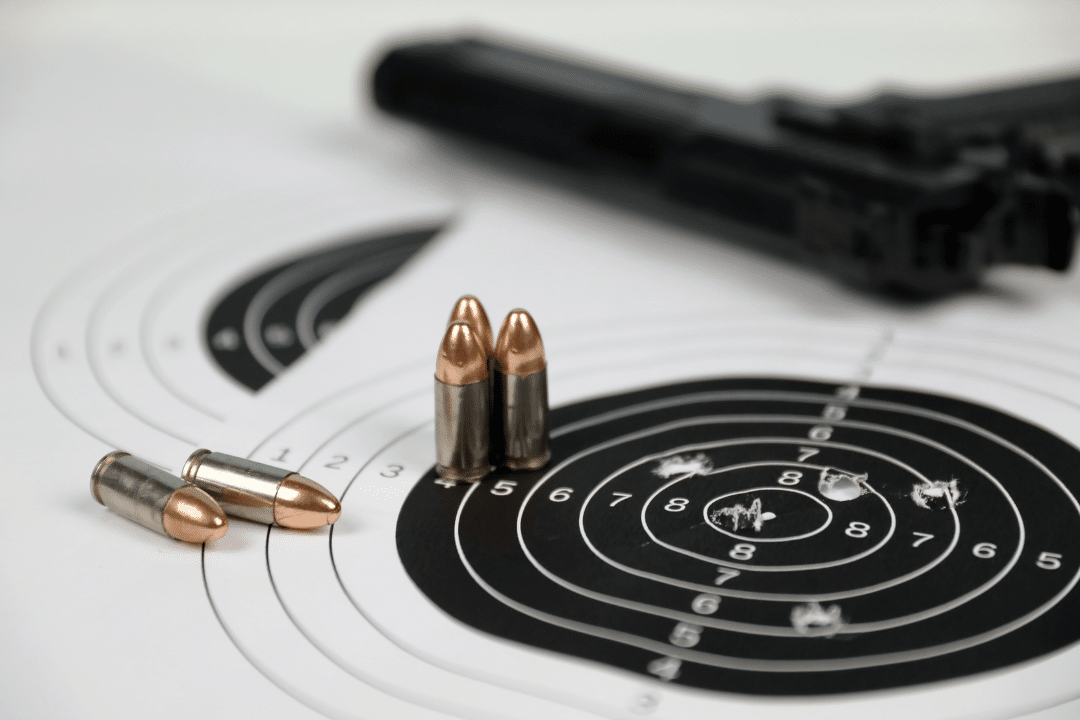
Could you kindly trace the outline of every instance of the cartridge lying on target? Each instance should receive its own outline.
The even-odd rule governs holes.
[[[292,529],[312,529],[335,523],[340,516],[342,507],[336,497],[321,485],[294,472],[246,459],[200,448],[189,457],[182,471],[182,478],[212,496],[229,515],[266,524],[273,524]]]
[[[115,451],[103,457],[92,472],[91,493],[96,500],[120,515],[159,533],[181,541],[199,544],[219,539],[224,536],[228,528],[227,518],[217,503],[206,493],[163,470],[125,452]]]

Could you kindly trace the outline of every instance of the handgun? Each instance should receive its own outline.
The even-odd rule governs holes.
[[[942,97],[886,93],[852,105],[834,106],[779,94],[741,101],[486,37],[463,36],[410,42],[393,47],[378,61],[370,81],[376,105],[389,112],[588,173],[624,178],[666,199],[765,233],[796,254],[855,285],[916,297],[936,296],[976,285],[990,266],[1009,262],[1065,271],[1070,265],[1080,212],[1080,77]]]

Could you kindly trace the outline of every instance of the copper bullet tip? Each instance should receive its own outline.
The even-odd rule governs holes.
[[[495,359],[498,369],[505,375],[527,376],[546,368],[546,359],[542,339],[534,321],[528,312],[522,309],[515,309],[508,314],[501,326],[495,350]]]
[[[186,542],[200,544],[217,540],[224,536],[228,528],[228,522],[224,513],[214,500],[206,493],[194,486],[189,485],[176,490],[165,505],[162,516],[162,523],[167,534],[175,539]]]
[[[489,356],[493,355],[494,341],[493,332],[487,315],[481,303],[474,295],[463,295],[456,303],[448,320],[448,324],[460,321],[468,323],[477,333],[485,353]]]
[[[341,514],[341,506],[338,500],[329,490],[317,483],[294,472],[282,480],[278,487],[273,506],[274,522],[283,527],[293,529],[313,529],[334,523],[338,520]]]
[[[468,323],[457,321],[448,326],[438,353],[435,375],[436,379],[446,384],[457,386],[468,385],[485,380],[488,376],[487,357],[476,330]]]

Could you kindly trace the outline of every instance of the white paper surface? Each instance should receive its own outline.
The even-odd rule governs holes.
[[[448,307],[464,291],[480,295],[494,321],[514,306],[528,307],[541,325],[550,363],[553,404],[684,378],[743,374],[862,379],[974,400],[1022,417],[1080,445],[1080,384],[1074,376],[1080,279],[1018,268],[993,271],[984,289],[927,305],[906,305],[855,294],[809,271],[574,194],[363,109],[353,117],[355,62],[410,27],[488,26],[743,93],[777,85],[849,97],[886,82],[936,88],[1078,64],[1075,7],[1062,4],[827,4],[812,12],[798,5],[705,4],[573,5],[536,3],[521,7],[357,4],[169,5],[150,11],[133,4],[12,5],[0,13],[9,43],[0,65],[0,227],[7,259],[0,369],[7,518],[0,528],[0,712],[5,717],[632,717],[641,692],[664,695],[654,717],[1012,717],[1050,707],[1031,719],[1056,720],[1077,715],[1076,649],[1006,672],[911,693],[775,703],[674,688],[494,640],[445,618],[410,585],[393,552],[394,513],[432,451],[429,430],[431,363]],[[238,521],[208,554],[158,536],[103,509],[87,493],[90,469],[102,454],[121,447],[177,472],[191,449],[205,445],[271,462],[286,448],[305,473],[340,494],[355,474],[335,542],[356,561],[337,578],[325,552],[327,531],[292,536]],[[201,339],[207,311],[223,290],[260,269],[355,231],[371,232],[430,221],[452,224],[392,278],[369,294],[332,334],[258,394],[242,388],[214,363]],[[409,469],[390,487],[377,472],[399,462]]]

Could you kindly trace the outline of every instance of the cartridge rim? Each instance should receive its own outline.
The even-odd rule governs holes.
[[[440,477],[449,480],[469,482],[477,482],[483,479],[491,472],[492,468],[490,465],[474,468],[463,469],[459,468],[448,467],[441,464],[436,464],[436,471]]]
[[[503,463],[508,469],[515,470],[537,470],[544,467],[550,461],[551,455],[550,450],[539,456],[516,458],[505,457]]]
[[[109,465],[115,460],[131,454],[125,451],[116,450],[109,453],[102,457],[95,466],[91,474],[91,490],[92,496],[102,505],[106,505],[99,494],[98,487],[101,476]]]
[[[207,455],[211,453],[211,450],[203,448],[195,451],[190,455],[186,461],[181,473],[181,477],[185,482],[192,483],[196,477],[203,458]]]

